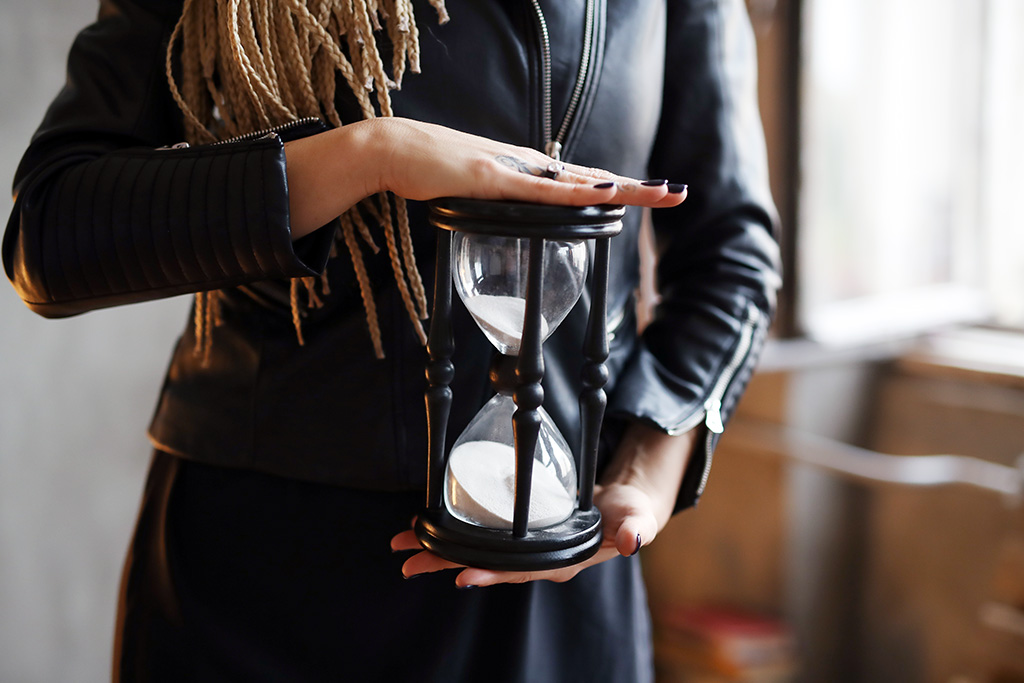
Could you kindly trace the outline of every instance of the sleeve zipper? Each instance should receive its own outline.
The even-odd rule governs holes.
[[[725,393],[735,374],[743,363],[749,352],[753,341],[754,330],[760,317],[760,311],[752,304],[748,304],[747,313],[742,327],[740,339],[733,355],[720,375],[704,405],[706,413],[705,424],[712,433],[720,434],[724,431],[724,427],[721,413],[722,401]]]
[[[313,117],[306,117],[275,126],[257,131],[252,132],[212,143],[208,146],[218,146],[261,139],[272,137],[276,137],[291,130],[320,121],[320,119]],[[157,148],[158,151],[190,148],[189,142],[180,142],[173,145]]]
[[[755,329],[761,317],[759,309],[752,304],[748,304],[746,315],[741,330],[740,339],[732,356],[716,382],[704,404],[705,414],[705,424],[708,430],[705,441],[705,462],[700,482],[696,490],[696,497],[702,495],[706,487],[712,465],[714,446],[714,436],[724,433],[724,425],[721,411],[723,398],[736,373],[744,363],[752,347]]]

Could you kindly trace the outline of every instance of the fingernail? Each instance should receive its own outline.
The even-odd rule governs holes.
[[[418,578],[424,575],[424,574],[419,573],[411,575],[405,575],[403,572],[403,578],[407,580]]]
[[[638,532],[637,537],[637,544],[635,549],[631,554],[631,556],[635,555],[638,553],[642,546],[642,541],[641,536]]]
[[[683,184],[675,184],[669,183],[667,186],[669,194],[680,194],[686,191],[689,185]]]
[[[602,183],[596,184],[592,187],[595,189],[609,189],[615,186],[615,182],[604,182]]]
[[[456,585],[456,587],[460,590],[464,590],[477,588],[477,585],[468,584],[466,585]]]
[[[659,187],[668,184],[668,181],[664,179],[657,179],[655,180],[647,180],[640,183],[641,185],[651,187]]]

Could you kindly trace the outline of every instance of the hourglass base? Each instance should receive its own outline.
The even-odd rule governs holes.
[[[592,557],[598,550],[602,541],[600,512],[596,508],[586,511],[575,510],[569,518],[558,524],[541,529],[530,530],[524,538],[516,538],[510,530],[489,529],[466,523],[453,516],[444,508],[422,510],[417,520],[415,532],[422,545],[435,554],[452,562],[486,569],[510,571],[528,571],[554,569],[576,564]]]

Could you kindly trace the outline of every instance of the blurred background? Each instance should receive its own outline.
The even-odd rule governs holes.
[[[183,327],[190,301],[184,298],[103,311],[61,321],[46,320],[29,312],[5,280],[0,287],[0,625],[0,681],[15,683],[97,682],[110,680],[113,634],[119,576],[138,506],[151,449],[145,431],[174,340]],[[0,0],[0,178],[7,194],[18,162],[48,105],[63,84],[67,52],[75,34],[96,17],[97,0]],[[10,209],[2,212],[5,225]]]
[[[1020,459],[1024,449],[1024,218],[1017,208],[1024,184],[1024,3],[1019,0],[747,0],[759,45],[761,101],[782,235],[787,281],[773,335],[758,374],[720,445],[707,493],[697,511],[678,516],[644,555],[656,625],[659,675],[663,682],[753,681],[1006,683],[1024,680],[1024,508]],[[150,454],[145,431],[169,352],[187,317],[188,297],[53,322],[30,314],[7,285],[0,295],[0,681],[107,681],[119,575]],[[65,56],[73,35],[96,15],[96,0],[0,0],[0,177],[9,184],[22,151],[63,78]]]

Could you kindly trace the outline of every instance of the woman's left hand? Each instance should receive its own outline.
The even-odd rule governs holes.
[[[462,569],[454,580],[458,587],[485,586],[503,583],[523,583],[536,580],[567,581],[584,569],[620,555],[629,556],[636,554],[642,546],[650,543],[669,519],[694,438],[693,432],[678,436],[670,436],[635,422],[630,426],[600,485],[596,486],[594,500],[602,515],[603,541],[596,555],[582,563],[558,569],[532,572],[496,571],[463,566],[443,559],[421,548],[413,530],[403,531],[392,538],[391,547],[394,552],[420,550],[403,564],[402,571],[405,578],[446,569]]]

